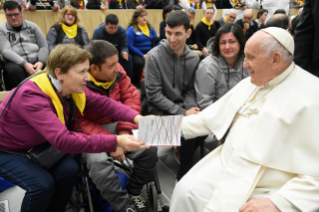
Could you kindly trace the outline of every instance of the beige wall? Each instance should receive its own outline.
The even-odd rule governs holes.
[[[105,11],[95,10],[84,10],[82,11],[78,11],[79,16],[81,23],[85,28],[88,32],[89,38],[91,38],[95,27],[102,23],[104,23],[106,15],[110,13],[116,14],[119,17],[120,23],[126,29],[132,17],[134,10],[109,10]],[[23,13],[24,19],[31,21],[37,24],[45,35],[47,34],[51,26],[58,21],[59,12],[47,11],[35,11],[37,12],[24,11]],[[162,10],[147,10],[148,16],[149,21],[157,32],[159,35],[159,25],[162,20]],[[196,10],[196,14],[195,19],[193,22],[194,26],[202,19],[203,15],[203,10]],[[5,16],[3,11],[0,11],[0,23],[6,22]],[[222,16],[223,10],[218,10],[216,18],[220,18]],[[297,14],[298,9],[292,9],[290,14],[294,15]],[[254,10],[254,14],[257,14],[258,10]]]

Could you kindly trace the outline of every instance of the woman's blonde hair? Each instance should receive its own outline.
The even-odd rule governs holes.
[[[61,10],[58,24],[60,25],[65,24],[66,24],[65,21],[65,15],[68,11],[75,16],[75,20],[74,24],[75,22],[79,27],[79,22],[80,22],[77,12],[77,11],[73,6],[67,5]]]
[[[59,44],[51,51],[49,55],[46,63],[47,65],[47,72],[56,79],[55,69],[59,68],[61,69],[61,73],[67,73],[70,68],[76,64],[86,62],[84,61],[89,60],[92,58],[92,54],[89,52],[83,49],[78,45],[74,44]]]

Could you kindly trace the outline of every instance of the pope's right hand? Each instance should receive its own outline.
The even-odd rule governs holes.
[[[126,151],[133,151],[141,149],[149,148],[149,146],[144,143],[146,142],[142,141],[137,141],[136,137],[135,137],[131,135],[118,135],[117,138],[117,146],[123,147],[122,148]]]

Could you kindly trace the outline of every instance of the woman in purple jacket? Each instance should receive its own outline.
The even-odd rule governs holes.
[[[80,133],[68,131],[69,120],[73,118],[69,116],[71,95],[73,97],[76,107],[83,112],[84,108],[89,109],[104,116],[108,116],[115,120],[131,121],[138,124],[141,116],[135,111],[128,107],[111,99],[92,92],[86,88],[86,84],[90,79],[88,73],[91,54],[73,44],[64,44],[57,46],[50,54],[47,61],[48,71],[31,78],[20,87],[0,120],[0,147],[5,150],[25,152],[31,148],[47,141],[60,151],[68,153],[83,153],[114,152],[117,146],[121,146],[127,151],[147,148],[144,142],[137,142],[133,136],[127,135],[105,135],[99,134],[90,136]],[[78,166],[71,156],[67,155],[49,170],[44,170],[26,157],[19,155],[5,153],[0,150],[0,177],[20,187],[26,191],[21,208],[21,212],[64,211],[78,173]],[[14,90],[13,90],[0,106],[0,115],[3,110]]]

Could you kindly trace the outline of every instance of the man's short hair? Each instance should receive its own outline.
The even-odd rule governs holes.
[[[195,17],[195,15],[196,13],[194,8],[190,7],[185,11],[188,12]]]
[[[270,18],[269,19],[267,22],[265,26],[266,28],[269,27],[277,27],[287,30],[289,26],[290,20],[289,16],[288,16],[285,14],[276,14],[274,15]]]
[[[183,25],[186,32],[189,29],[190,25],[190,21],[188,16],[185,12],[181,11],[175,11],[171,13],[170,13],[167,18],[166,23],[168,26],[172,28]]]
[[[235,9],[229,9],[227,13],[228,14],[233,13],[237,15],[237,10]]]
[[[285,14],[286,16],[286,11],[283,9],[277,9],[274,14]]]
[[[259,17],[261,16],[265,13],[267,12],[268,14],[268,10],[266,9],[260,9],[257,14],[257,19],[261,18]]]
[[[166,14],[171,12],[171,11],[175,10],[175,5],[169,5],[165,6],[162,12],[162,16],[164,21],[165,21],[165,16]]]
[[[214,10],[214,14],[215,12],[214,7],[210,6],[208,7],[203,11],[205,12],[209,9],[210,9]]]
[[[112,14],[108,14],[105,19],[105,23],[106,25],[110,24],[113,25],[118,25],[119,21],[118,17],[116,16],[118,15]]]
[[[94,56],[90,59],[90,65],[92,65],[93,64],[98,66],[99,67],[104,63],[105,63],[107,58],[111,57],[118,54],[118,51],[114,45],[106,41],[102,40],[94,40],[90,42],[86,49],[89,52]]]
[[[252,9],[246,9],[243,14],[244,17],[246,13],[251,12],[252,16],[252,19],[254,17],[254,13]]]
[[[3,10],[6,12],[6,10],[11,10],[18,9],[21,13],[21,7],[18,2],[14,1],[6,1],[4,4]]]

